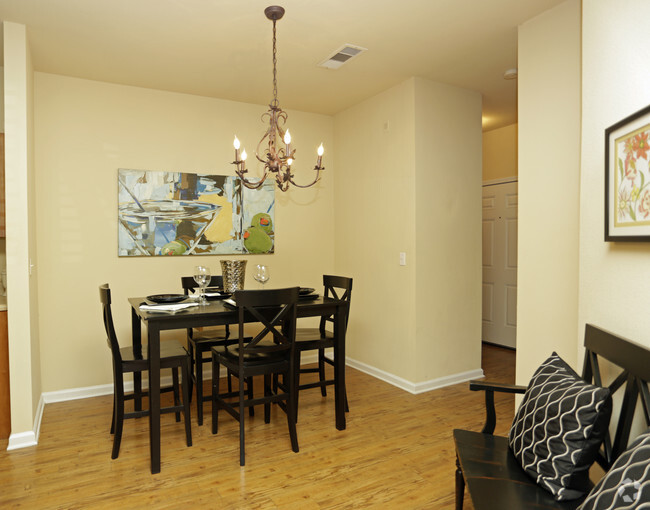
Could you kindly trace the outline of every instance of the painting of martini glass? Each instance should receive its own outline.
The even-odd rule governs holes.
[[[165,256],[214,254],[274,253],[274,236],[272,228],[274,208],[274,187],[264,185],[258,190],[250,190],[242,186],[239,178],[232,176],[118,169],[118,256]]]

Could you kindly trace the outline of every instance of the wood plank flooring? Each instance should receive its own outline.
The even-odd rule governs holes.
[[[7,440],[0,442],[0,508],[59,509],[128,508],[311,509],[387,508],[396,509],[453,508],[455,460],[452,430],[457,427],[480,431],[484,419],[483,394],[468,391],[466,382],[415,396],[353,369],[347,368],[349,408],[346,431],[335,430],[333,392],[323,399],[317,389],[301,392],[298,424],[299,454],[291,451],[285,415],[274,405],[270,424],[263,423],[262,408],[246,424],[246,467],[240,468],[238,460],[238,422],[221,412],[218,435],[211,435],[210,403],[203,426],[198,428],[193,408],[193,447],[186,448],[182,423],[176,423],[172,414],[162,416],[162,473],[150,475],[147,418],[125,422],[120,457],[112,461],[110,457],[112,438],[109,432],[112,397],[108,396],[46,405],[37,447],[6,452]],[[483,368],[489,380],[514,382],[514,352],[496,347],[483,346]],[[497,396],[497,433],[506,434],[513,416],[513,396]],[[466,495],[465,510],[472,510],[471,499]]]

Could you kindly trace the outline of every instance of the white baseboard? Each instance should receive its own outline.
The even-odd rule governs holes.
[[[11,450],[34,446],[37,445],[37,440],[36,435],[34,431],[11,434],[9,438],[7,449],[8,451]]]
[[[51,392],[44,392],[41,396],[37,410],[33,430],[10,435],[7,450],[17,449],[37,445],[43,413],[45,404],[107,395],[113,393],[113,383],[101,385],[63,390]],[[420,383],[414,383],[405,379],[350,358],[346,358],[346,365],[356,369],[406,391],[413,394],[417,394],[482,377],[484,376],[482,369],[478,369],[434,379]],[[308,364],[317,362],[317,352],[302,355],[301,364]],[[171,375],[161,378],[161,385],[172,385]],[[207,367],[203,374],[204,380],[211,379],[211,367]],[[125,391],[133,391],[133,381],[125,381]],[[148,388],[148,381],[143,379],[143,388]],[[221,376],[225,376],[224,370]]]
[[[417,394],[475,379],[480,378],[484,376],[482,369],[478,369],[455,374],[419,383],[414,383],[405,379],[350,358],[346,358],[346,365],[359,370],[365,373],[406,391],[413,394]]]
[[[8,441],[7,451],[33,446],[37,445],[40,432],[40,427],[42,420],[45,402],[43,396],[41,394],[34,421],[33,430],[17,433],[10,434]]]

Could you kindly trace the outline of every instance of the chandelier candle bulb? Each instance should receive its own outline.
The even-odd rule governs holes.
[[[291,136],[289,130],[287,129],[284,136],[284,140],[286,147],[285,152],[287,157],[291,157],[291,151],[290,147],[291,141]]]
[[[318,159],[317,160],[317,167],[320,168],[322,163],[322,157],[324,153],[324,151],[323,144],[321,143],[317,150]]]
[[[238,163],[239,161],[239,154],[240,142],[236,136],[235,136],[234,140],[233,145],[235,149],[235,163]]]

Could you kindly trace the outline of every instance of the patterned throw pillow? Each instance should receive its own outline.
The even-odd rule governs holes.
[[[589,494],[578,510],[623,509],[631,509],[650,508],[650,428],[645,433],[638,437],[628,449],[622,453],[605,475]]]
[[[607,432],[612,407],[610,390],[586,383],[554,352],[537,370],[530,382],[515,416],[509,435],[509,446],[525,471],[542,487],[552,493],[557,500],[577,499],[589,491],[588,471]]]

